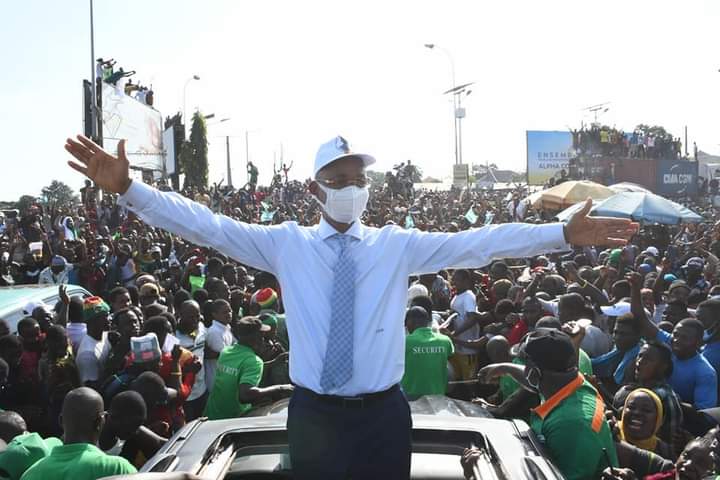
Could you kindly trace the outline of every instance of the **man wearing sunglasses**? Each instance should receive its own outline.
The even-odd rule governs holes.
[[[229,219],[174,193],[165,193],[130,179],[124,141],[119,142],[117,156],[108,153],[83,136],[67,140],[65,147],[78,161],[69,164],[106,190],[121,194],[118,202],[136,213],[143,220],[197,244],[209,246],[242,263],[276,275],[282,287],[290,344],[290,377],[296,386],[288,411],[289,446],[294,479],[378,478],[409,479],[411,450],[411,418],[407,402],[398,385],[403,376],[405,335],[402,320],[407,299],[407,284],[409,275],[436,272],[446,268],[477,268],[504,257],[525,257],[568,249],[568,245],[624,245],[638,228],[628,220],[589,218],[590,202],[567,224],[530,225],[526,224],[495,225],[456,233],[429,233],[392,226],[380,229],[365,226],[360,220],[369,198],[365,168],[376,161],[372,156],[351,151],[346,140],[339,136],[322,145],[317,152],[309,190],[323,210],[322,218],[317,225],[306,227],[290,222],[272,226],[253,225]]]

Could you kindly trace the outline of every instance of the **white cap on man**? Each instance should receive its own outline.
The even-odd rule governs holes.
[[[316,155],[314,167],[313,176],[316,177],[319,171],[326,166],[340,159],[350,157],[356,157],[361,159],[366,167],[376,162],[375,158],[370,155],[352,152],[346,139],[341,136],[338,136],[320,146]]]

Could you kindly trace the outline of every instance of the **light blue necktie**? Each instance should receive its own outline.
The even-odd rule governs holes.
[[[353,371],[353,332],[354,324],[353,320],[355,293],[355,265],[349,252],[350,236],[337,234],[334,238],[340,246],[338,259],[333,269],[333,289],[331,299],[331,320],[325,357],[320,382],[321,387],[325,393],[335,388],[341,387],[351,379]]]

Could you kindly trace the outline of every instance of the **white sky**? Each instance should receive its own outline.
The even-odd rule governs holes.
[[[715,1],[493,1],[303,1],[95,0],[95,57],[114,57],[124,68],[137,70],[136,80],[154,85],[157,107],[165,116],[181,109],[184,80],[197,73],[202,79],[187,86],[187,111],[200,110],[232,121],[210,127],[211,182],[224,177],[224,135],[231,135],[234,184],[245,183],[244,130],[250,130],[250,157],[259,165],[262,184],[269,180],[274,154],[284,144],[285,160],[296,162],[290,177],[309,176],[317,146],[337,134],[347,137],[354,149],[375,154],[381,171],[409,158],[431,176],[450,176],[453,159],[451,106],[440,93],[450,87],[450,66],[440,51],[422,48],[425,42],[443,46],[454,55],[458,83],[477,82],[466,102],[467,118],[463,124],[464,158],[467,163],[495,162],[502,168],[525,170],[525,129],[562,130],[591,119],[581,108],[604,102],[613,102],[602,122],[629,130],[638,123],[659,124],[680,136],[686,124],[689,128],[689,142],[708,152],[720,152],[717,132],[720,82],[717,27],[720,19],[720,4]],[[0,80],[0,126],[3,148],[0,200],[12,200],[25,193],[35,194],[55,178],[78,188],[83,180],[65,165],[64,138],[81,131],[81,81],[91,73],[87,0],[30,0],[7,3],[0,19],[0,41],[4,70]]]

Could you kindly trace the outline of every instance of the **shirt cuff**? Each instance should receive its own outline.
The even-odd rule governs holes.
[[[552,224],[537,225],[538,243],[542,245],[546,245],[551,250],[556,252],[569,251],[573,248],[566,242],[563,223],[550,223]]]
[[[118,200],[118,204],[134,211],[142,211],[151,203],[153,198],[155,189],[141,181],[133,180],[128,189],[124,194],[119,196]]]

